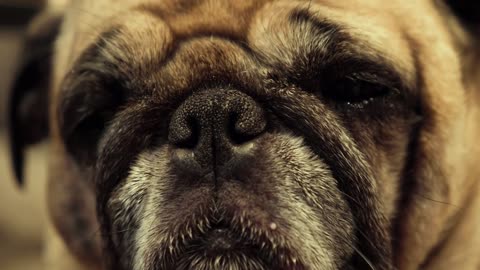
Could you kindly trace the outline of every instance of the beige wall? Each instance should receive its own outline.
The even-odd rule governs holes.
[[[15,183],[10,168],[10,164],[5,136],[0,131],[0,270],[42,270],[41,264],[43,249],[43,243],[42,238],[45,230],[46,218],[45,192],[46,164],[45,156],[46,154],[46,144],[37,146],[28,153],[27,157],[26,184],[21,191]]]

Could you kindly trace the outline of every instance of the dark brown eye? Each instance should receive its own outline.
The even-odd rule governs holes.
[[[67,79],[64,90],[58,110],[58,115],[60,130],[68,151],[79,163],[91,165],[88,163],[94,161],[99,140],[106,127],[108,122],[112,119],[119,108],[125,101],[123,97],[122,86],[115,80],[107,80],[92,73],[84,73]]]
[[[353,76],[343,78],[332,83],[328,88],[323,90],[323,95],[327,98],[337,103],[356,106],[367,105],[375,100],[389,95],[392,91],[389,87],[377,82],[373,82]]]

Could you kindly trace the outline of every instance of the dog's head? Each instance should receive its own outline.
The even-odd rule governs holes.
[[[461,70],[471,37],[443,4],[429,1],[108,1],[77,1],[66,9],[54,56],[52,89],[49,101],[52,143],[51,192],[49,198],[55,223],[71,248],[86,258],[102,243],[106,264],[112,269],[382,269],[427,267],[441,251],[445,233],[453,226],[449,221],[459,212],[455,205],[462,203],[471,180],[465,175],[468,165],[464,156],[467,99],[472,67]],[[98,222],[102,238],[94,233]]]

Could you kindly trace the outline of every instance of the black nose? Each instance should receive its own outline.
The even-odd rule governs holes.
[[[177,159],[186,167],[193,167],[198,166],[204,169],[221,166],[230,161],[237,159],[248,152],[255,140],[266,129],[266,122],[264,111],[251,97],[237,90],[209,89],[194,94],[184,101],[174,113],[169,126],[169,141],[177,150]]]

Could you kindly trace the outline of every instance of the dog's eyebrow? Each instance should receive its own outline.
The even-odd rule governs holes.
[[[101,73],[103,74],[112,71],[113,65],[112,61],[107,61],[106,57],[105,52],[109,44],[113,44],[119,35],[119,28],[114,27],[99,34],[95,41],[86,48],[75,62],[74,67],[73,73],[92,72],[90,71]]]
[[[304,36],[310,40],[310,44],[321,44],[320,48],[313,47],[308,47],[309,51],[304,52],[308,57],[301,59],[294,70],[296,70],[300,76],[306,76],[301,73],[313,74],[320,70],[327,70],[331,73],[344,74],[362,72],[372,73],[378,75],[379,83],[390,85],[395,88],[399,87],[411,89],[415,87],[415,83],[407,80],[404,72],[380,52],[364,42],[357,40],[351,36],[339,25],[326,19],[320,19],[310,12],[309,8],[300,8],[292,11],[289,16],[289,21],[294,25],[302,26],[307,25],[311,26],[311,33]]]
[[[137,89],[130,85],[135,79],[131,71],[135,69],[134,63],[128,62],[124,55],[122,50],[118,50],[115,44],[119,44],[118,40],[121,39],[121,26],[114,26],[100,33],[92,44],[88,46],[75,62],[71,71],[67,75],[64,80],[63,85],[67,90],[73,88],[72,86],[86,81],[90,81],[102,86],[102,88],[118,91],[127,89],[132,90]],[[138,94],[134,91],[123,91],[130,96]],[[111,49],[113,46],[115,49]]]
[[[305,24],[309,24],[313,26],[318,32],[331,34],[340,32],[340,27],[332,23],[325,20],[320,20],[313,16],[307,8],[302,8],[300,9],[296,9],[291,12],[288,19],[289,19],[291,23],[298,25]]]

